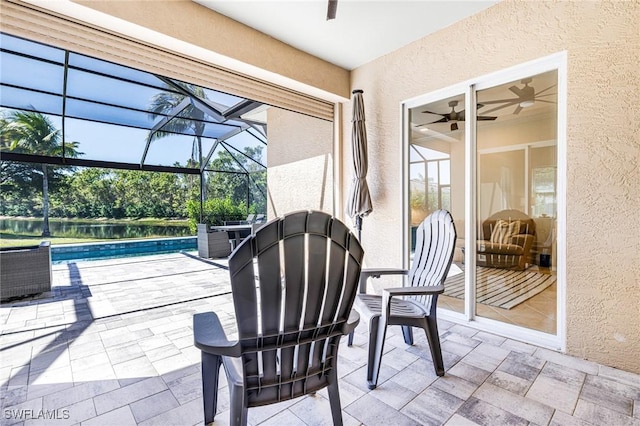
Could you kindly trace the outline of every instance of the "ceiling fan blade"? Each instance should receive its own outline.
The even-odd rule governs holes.
[[[518,104],[516,108],[513,113],[514,114],[516,115],[520,113],[520,112],[523,108]]]
[[[497,116],[477,116],[477,120],[480,121],[492,121],[497,119]]]
[[[509,88],[509,90],[515,94],[519,97],[521,97],[524,95],[523,90],[514,85]]]
[[[520,100],[519,99],[514,101],[513,101],[503,105],[497,107],[487,111],[483,111],[484,114],[488,114],[492,112],[497,111],[502,109],[507,108],[514,105],[519,104]]]
[[[540,102],[552,104],[556,104],[556,102],[543,99],[537,99],[536,97],[535,102]]]
[[[499,103],[513,102],[520,101],[520,98],[513,98],[509,99],[502,99],[486,101],[482,101],[482,105],[496,104]]]
[[[326,20],[331,20],[336,18],[337,6],[337,4],[338,0],[328,0],[328,5],[327,16]]]
[[[431,123],[446,122],[450,121],[450,114],[448,113],[443,114],[429,111],[425,110],[426,111],[422,111],[422,113],[427,114],[436,115],[442,118],[429,122]]]
[[[425,122],[418,125],[415,126],[417,127],[430,125],[434,123],[444,123],[449,121],[449,120],[445,118],[441,118],[437,120],[429,121]]]
[[[547,88],[536,93],[535,94],[536,97],[540,95],[548,90],[553,88],[557,86],[555,84],[551,86],[550,86]]]

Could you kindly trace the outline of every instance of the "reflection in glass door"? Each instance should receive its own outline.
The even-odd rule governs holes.
[[[463,253],[465,202],[465,118],[464,110],[465,96],[460,95],[414,107],[409,109],[410,126],[409,131],[409,189],[411,244],[411,256],[415,249],[415,231],[420,223],[433,211],[443,209],[450,211],[456,223],[458,240],[450,275],[458,281],[458,287],[448,286],[449,294],[441,296],[438,303],[439,307],[463,313],[465,296],[463,265]]]
[[[564,309],[565,245],[562,237],[565,233],[566,119],[566,53],[557,54],[429,93],[403,103],[404,129],[403,157],[406,246],[405,267],[410,265],[415,242],[414,230],[427,215],[440,207],[449,210],[454,218],[457,234],[456,248],[450,273],[444,283],[445,290],[438,300],[441,317],[520,340],[555,348],[563,348],[566,317]]]
[[[476,315],[556,335],[557,320],[556,245],[557,192],[556,185],[557,160],[557,70],[514,81],[477,92],[477,114],[479,119],[476,130],[477,163],[476,168],[476,213],[477,251],[475,277],[476,289]],[[496,117],[496,119],[481,121],[483,117]]]

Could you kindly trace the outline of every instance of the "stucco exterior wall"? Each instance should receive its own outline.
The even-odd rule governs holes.
[[[569,354],[640,374],[640,272],[640,222],[637,218],[640,207],[640,148],[638,115],[640,107],[640,3],[636,1],[562,2],[541,1],[529,2],[507,0],[465,20],[352,71],[352,88],[364,89],[369,145],[369,182],[375,210],[365,221],[363,239],[367,265],[396,266],[401,265],[401,138],[400,103],[404,100],[486,74],[565,50],[568,54],[567,191],[567,221],[566,246],[567,250],[566,281],[567,350]],[[351,136],[347,106],[344,115],[344,183],[350,180],[348,141]]]
[[[333,124],[334,123],[277,108],[270,108],[267,112],[268,138],[267,161],[267,184],[268,188],[267,213],[269,219],[297,210],[320,210],[334,215],[333,190],[334,185],[333,170]]]

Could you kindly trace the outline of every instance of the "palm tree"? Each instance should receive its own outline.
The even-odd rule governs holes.
[[[151,141],[175,134],[180,134],[192,130],[195,136],[193,142],[191,156],[187,166],[194,167],[199,165],[201,160],[197,157],[200,153],[201,141],[205,126],[204,120],[205,116],[204,112],[197,108],[193,104],[189,104],[182,112],[181,117],[175,117],[162,127],[162,129],[148,135],[148,140]],[[168,115],[174,112],[174,110],[187,96],[183,94],[168,90],[157,94],[152,99],[149,108],[150,115],[154,119],[161,115]],[[183,87],[186,91],[202,99],[206,99],[206,95],[203,88],[191,84],[181,83],[176,83]]]
[[[63,156],[71,158],[75,158],[82,154],[78,150],[79,142],[71,142],[61,143],[61,131],[56,128],[50,118],[38,112],[30,112],[14,111],[9,114],[2,124],[2,139],[9,142],[10,150],[45,156]],[[50,237],[49,220],[49,173],[50,169],[46,163],[40,163],[40,169],[42,176],[43,218],[43,226],[42,237]]]

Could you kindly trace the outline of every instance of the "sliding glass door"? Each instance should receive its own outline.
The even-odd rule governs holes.
[[[477,167],[476,182],[477,205],[476,215],[477,251],[475,275],[476,303],[475,309],[478,316],[492,319],[551,334],[556,334],[557,318],[557,281],[554,267],[556,206],[557,138],[557,71],[549,71],[477,91],[477,115],[479,119],[476,132]]]
[[[462,321],[472,321],[480,328],[484,328],[556,347],[562,347],[563,312],[558,309],[562,304],[563,249],[558,243],[563,233],[562,215],[564,211],[562,146],[564,117],[558,105],[565,103],[563,75],[566,58],[560,55],[536,64],[519,67],[425,95],[405,103],[405,158],[408,248],[407,264],[415,247],[414,230],[427,215],[438,209],[448,209],[454,217],[458,236],[453,264],[438,305],[445,317]]]

